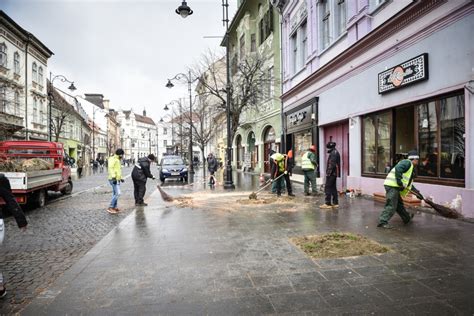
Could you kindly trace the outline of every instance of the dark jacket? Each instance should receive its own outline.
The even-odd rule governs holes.
[[[0,173],[0,195],[5,201],[10,201],[8,210],[12,214],[15,219],[19,228],[27,226],[27,220],[22,210],[16,202],[11,190],[10,181],[3,175],[5,174]],[[6,208],[0,208],[0,218],[2,219],[6,217],[4,209]]]
[[[213,156],[207,158],[208,167],[208,171],[210,172],[214,172],[216,171],[218,167],[218,163],[215,157]]]
[[[327,161],[326,176],[334,176],[339,177],[340,175],[340,155],[338,151],[334,148],[329,153],[329,155]]]
[[[150,161],[147,157],[143,157],[138,159],[137,163],[134,167],[132,173],[132,179],[133,181],[137,181],[146,182],[148,177],[149,178],[153,178],[153,175],[151,174],[150,167]]]

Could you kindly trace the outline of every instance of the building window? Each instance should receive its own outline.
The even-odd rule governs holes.
[[[40,116],[40,122],[42,123],[46,122],[46,114],[45,114],[43,101],[41,101],[39,102]]]
[[[242,59],[245,55],[245,34],[243,34],[240,38],[239,42],[240,44],[240,59]]]
[[[18,75],[20,74],[20,56],[18,52],[15,52],[14,55],[14,73]]]
[[[409,105],[399,107],[382,113],[372,114],[363,118],[363,173],[367,175],[386,174],[399,161],[406,158],[409,151],[416,148],[419,152],[420,158],[416,173],[420,182],[463,186],[465,177],[465,103],[463,93],[439,97]]]
[[[38,82],[38,73],[37,66],[36,62],[33,62],[32,67],[32,81],[34,82]]]
[[[391,110],[386,112],[366,116],[363,120],[363,169],[363,173],[381,174],[385,174],[389,172],[391,168],[390,157],[392,121],[392,114]]]
[[[167,135],[167,128],[163,128],[163,135]]]
[[[43,68],[40,66],[38,70],[38,84],[41,86],[43,86]]]
[[[290,40],[291,50],[291,69],[293,74],[297,72],[303,68],[305,64],[307,57],[307,24],[305,20],[294,32],[291,36]]]
[[[261,44],[264,42],[273,31],[273,9],[271,6],[268,11],[267,11],[259,22],[260,43]]]
[[[0,46],[0,66],[7,68],[7,47],[5,43],[1,43]]]
[[[250,51],[252,52],[256,52],[256,34],[254,33],[252,34],[251,35],[251,44]]]
[[[163,146],[166,147],[167,145],[167,140],[163,140]]]
[[[33,116],[32,121],[33,123],[37,123],[38,121],[38,107],[37,100],[35,97],[33,100]]]
[[[304,154],[313,143],[312,140],[312,134],[311,130],[306,130],[294,134],[294,151],[293,155],[295,162],[296,166],[301,168],[302,166],[302,157]]]
[[[319,2],[320,36],[320,42],[321,50],[323,50],[336,40],[346,31],[347,25],[347,5],[345,0],[322,0]]]
[[[14,98],[14,113],[16,116],[20,116],[20,95],[18,91],[15,91]]]
[[[0,86],[0,112],[5,113],[6,113],[7,107],[6,91],[6,87],[4,86]]]
[[[275,88],[274,86],[275,82],[274,73],[274,69],[272,66],[269,70],[269,81],[270,79],[269,88],[269,92],[270,98],[273,98],[275,95]]]

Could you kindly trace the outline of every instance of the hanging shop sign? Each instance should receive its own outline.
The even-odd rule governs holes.
[[[383,94],[408,85],[428,79],[428,54],[426,53],[420,55],[391,68],[378,74],[378,93]]]

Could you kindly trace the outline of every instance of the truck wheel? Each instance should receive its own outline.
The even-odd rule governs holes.
[[[69,180],[67,186],[66,184],[65,188],[60,192],[65,195],[69,195],[72,194],[73,186],[73,184],[71,180]]]
[[[36,195],[36,206],[40,207],[41,208],[45,206],[46,202],[46,190],[42,189],[38,191]]]

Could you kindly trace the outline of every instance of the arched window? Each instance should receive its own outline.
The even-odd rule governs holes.
[[[43,69],[40,65],[38,72],[38,81],[39,85],[43,86]]]
[[[20,56],[18,52],[15,52],[14,55],[14,73],[19,75],[20,73]]]
[[[32,81],[34,82],[38,82],[38,73],[37,66],[36,62],[33,62],[32,67]]]
[[[0,66],[7,67],[7,47],[5,43],[1,43],[0,46]]]

